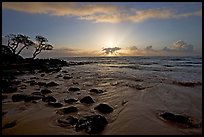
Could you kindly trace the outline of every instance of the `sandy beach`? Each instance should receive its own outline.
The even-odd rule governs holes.
[[[78,65],[67,67],[63,67],[62,70],[56,73],[40,73],[20,75],[16,78],[21,82],[18,86],[17,92],[13,93],[3,93],[7,98],[2,100],[2,111],[6,113],[2,117],[2,126],[13,121],[16,121],[16,125],[11,128],[6,128],[2,129],[3,135],[81,135],[88,134],[83,130],[76,132],[75,130],[75,126],[63,126],[57,121],[61,118],[68,116],[72,116],[79,119],[85,116],[94,115],[98,114],[104,116],[108,122],[103,131],[96,134],[109,135],[175,135],[202,135],[202,83],[194,86],[186,86],[176,83],[172,79],[159,76],[154,73],[136,73],[135,70],[131,71],[115,67],[105,66],[107,65],[101,66],[97,64],[89,64],[85,65]],[[19,93],[20,94],[30,94],[34,92],[38,92],[45,88],[44,86],[32,85],[26,81],[33,80],[36,82],[54,82],[59,84],[58,86],[46,87],[53,92],[48,94],[47,94],[57,99],[63,106],[58,108],[53,107],[42,101],[41,99],[29,102],[20,101],[16,102],[12,102],[12,95]],[[160,114],[165,112],[170,112],[175,114],[179,114],[190,117],[196,127],[188,127],[184,124],[180,124],[166,120],[160,118]],[[104,114],[95,109],[93,109],[101,103],[107,104],[113,108],[113,112],[106,114]],[[74,112],[67,114],[58,113],[61,108],[69,107],[71,106],[78,108],[78,112]],[[90,96],[95,102],[91,104],[85,104],[80,102],[81,99],[86,96]],[[65,103],[64,98],[73,98],[78,101],[71,103]],[[103,91],[102,93],[98,93],[90,92],[91,89],[97,89]],[[80,89],[79,91],[69,91],[69,87],[76,87]],[[72,77],[68,79],[63,78],[65,76]]]

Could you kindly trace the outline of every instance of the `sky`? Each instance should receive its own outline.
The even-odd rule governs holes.
[[[47,38],[50,44],[55,48],[51,51],[45,51],[38,57],[91,56],[181,56],[202,55],[202,2],[128,2],[76,2],[78,3],[65,2],[2,2],[2,42],[6,43],[6,39],[5,36],[12,33],[15,34],[24,34],[29,36],[34,41],[36,35],[41,35]],[[29,49],[22,52],[22,56],[29,56],[33,49]]]

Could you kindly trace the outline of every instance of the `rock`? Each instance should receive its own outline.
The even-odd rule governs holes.
[[[15,102],[24,101],[24,99],[28,96],[24,94],[15,94],[13,95],[12,96],[12,101]]]
[[[46,75],[44,74],[39,75],[42,77],[43,77]]]
[[[7,128],[11,128],[15,126],[16,125],[16,121],[12,121],[12,122],[6,124],[1,128],[3,129]]]
[[[41,92],[43,94],[47,94],[52,93],[52,91],[48,89],[44,88],[46,89],[42,89]]]
[[[32,92],[31,95],[35,95],[44,96],[41,92]]]
[[[26,96],[27,97],[23,100],[26,102],[29,102],[34,100],[38,100],[44,97],[45,96],[39,95],[30,95]]]
[[[65,76],[62,78],[66,79],[70,79],[74,77],[70,76]]]
[[[59,84],[54,82],[50,82],[45,85],[47,86],[49,87],[50,86],[58,86]]]
[[[98,106],[93,109],[95,109],[102,113],[111,113],[113,110],[113,108],[106,104],[99,104]]]
[[[67,103],[73,103],[79,101],[77,99],[71,98],[68,98],[64,99],[64,102]]]
[[[72,116],[69,116],[65,118],[61,118],[56,121],[60,124],[58,125],[63,127],[76,125],[78,121],[78,119]]]
[[[64,105],[58,102],[48,102],[48,105],[52,106],[56,108],[62,107]]]
[[[90,104],[95,102],[94,101],[90,96],[89,96],[87,96],[83,98],[79,101],[82,103]]]
[[[67,114],[75,112],[78,112],[78,108],[77,108],[73,106],[69,107],[67,107],[59,110],[60,112],[58,113],[63,114]]]
[[[45,86],[48,85],[44,82],[38,82],[37,84],[40,86]]]
[[[45,96],[47,97],[43,97],[42,100],[44,102],[56,102],[56,99],[54,97],[50,96]]]
[[[32,77],[29,79],[38,79],[36,77]]]
[[[165,112],[159,116],[163,117],[162,118],[166,120],[175,122],[183,124],[190,124],[190,118],[188,117],[177,114],[174,114],[169,112]]]
[[[99,93],[103,93],[103,90],[93,89],[91,89],[90,92]]]
[[[65,70],[61,71],[64,73],[69,73]]]
[[[76,129],[77,133],[79,131],[85,129],[85,132],[91,134],[96,134],[102,132],[100,131],[104,131],[103,130],[108,123],[105,117],[100,115],[92,115],[90,116],[86,116],[80,119],[76,125],[75,131]]]
[[[67,90],[72,91],[80,91],[80,89],[75,87],[71,87]]]

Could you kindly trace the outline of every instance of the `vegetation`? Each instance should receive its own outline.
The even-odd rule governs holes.
[[[7,45],[10,50],[11,50],[12,54],[17,55],[19,55],[25,48],[29,49],[27,48],[32,47],[35,49],[32,55],[33,60],[37,55],[41,53],[42,50],[52,50],[53,48],[54,47],[50,44],[48,44],[48,39],[42,36],[39,36],[39,35],[35,37],[36,42],[32,42],[34,41],[30,40],[30,37],[26,35],[22,34],[10,34],[5,37],[9,40],[7,40]]]

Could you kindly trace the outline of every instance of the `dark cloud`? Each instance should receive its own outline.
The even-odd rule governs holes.
[[[102,51],[104,51],[105,54],[117,54],[117,50],[118,51],[122,48],[116,47],[112,48],[103,48]]]
[[[147,50],[153,50],[152,45],[148,46],[144,49]]]
[[[128,48],[131,50],[137,50],[139,49],[135,46],[133,46]]]

